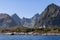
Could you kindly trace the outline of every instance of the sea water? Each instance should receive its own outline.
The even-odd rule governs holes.
[[[60,36],[47,36],[35,35],[0,35],[0,40],[60,40]]]

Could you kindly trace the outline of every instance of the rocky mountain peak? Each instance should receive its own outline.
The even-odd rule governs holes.
[[[59,6],[53,3],[51,4],[50,4],[46,7],[49,8],[59,8]]]
[[[38,13],[36,14],[31,18],[33,19],[37,18],[41,15]]]
[[[6,14],[0,14],[0,19],[5,18],[6,18],[10,15]]]
[[[56,4],[52,3],[47,6],[58,6]]]
[[[5,28],[11,27],[16,25],[14,21],[11,17],[12,16],[10,16],[7,14],[0,14],[0,27],[7,27]]]
[[[11,16],[14,16],[18,17],[18,16],[16,13]]]
[[[16,13],[12,15],[13,20],[15,21],[17,25],[22,25],[21,22],[21,20],[17,14]]]
[[[40,16],[39,23],[38,21],[37,26],[40,26],[38,27],[43,26],[50,27],[48,26],[53,27],[58,26],[59,28],[60,24],[59,25],[60,21],[60,7],[59,6],[54,4],[50,4],[50,6],[49,4],[45,10],[44,10]]]
[[[33,16],[39,16],[41,14],[38,13]]]

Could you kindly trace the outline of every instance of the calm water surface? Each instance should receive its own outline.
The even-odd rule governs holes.
[[[36,35],[32,36],[34,35],[0,35],[0,40],[60,40],[60,36],[41,36],[39,35],[40,36]]]

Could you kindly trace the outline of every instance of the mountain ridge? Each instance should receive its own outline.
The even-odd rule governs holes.
[[[46,27],[50,27],[48,26],[53,27],[57,26],[56,27],[60,26],[59,22],[60,24],[60,6],[56,5],[52,3],[53,4],[48,5],[45,9],[41,14],[37,13],[32,17],[30,18],[24,18],[26,17],[20,18],[16,13],[11,16],[7,14],[0,14],[0,26],[2,27],[3,26],[8,27],[12,27],[17,25],[26,27],[31,28],[36,27],[34,26],[39,27],[44,27],[42,26]]]
[[[16,23],[20,25],[20,24],[25,27],[28,27],[29,28],[34,26],[36,21],[38,21],[38,17],[40,16],[38,13],[36,14],[31,18],[27,18],[23,17],[22,19],[20,18],[15,14],[12,15],[13,20],[14,19]],[[15,19],[16,19],[17,20],[15,20]]]
[[[44,8],[46,9],[41,13],[39,21],[36,25],[39,27],[44,27],[42,26],[50,27],[48,26],[52,27],[56,27],[55,26],[57,27],[60,26],[59,22],[60,24],[60,6],[58,6],[54,4],[51,4],[46,7],[48,8]]]

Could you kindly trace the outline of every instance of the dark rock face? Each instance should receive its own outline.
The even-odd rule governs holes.
[[[12,17],[16,24],[21,26],[22,25],[21,20],[17,15],[18,14],[13,14]]]
[[[51,5],[47,5],[49,6],[44,10],[40,16],[39,22],[37,22],[36,26],[41,27],[41,26],[52,27],[59,27],[60,25],[60,7],[54,4],[49,4]]]
[[[16,25],[13,19],[7,14],[0,14],[0,27],[8,27],[6,28],[11,27]]]

